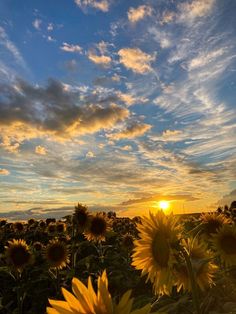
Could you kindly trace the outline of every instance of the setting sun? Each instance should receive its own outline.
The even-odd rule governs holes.
[[[168,201],[161,201],[159,202],[159,206],[163,211],[164,209],[164,211],[168,209],[169,207],[170,206]]]

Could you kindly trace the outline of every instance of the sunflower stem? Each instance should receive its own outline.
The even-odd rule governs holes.
[[[59,296],[60,292],[60,273],[58,268],[56,268],[56,295]]]
[[[184,257],[186,264],[190,280],[192,291],[192,293],[193,303],[197,314],[201,314],[199,301],[199,297],[198,288],[196,282],[196,280],[192,265],[191,260],[189,256],[189,255],[185,249],[186,248],[182,248],[181,251]]]
[[[18,314],[23,314],[23,300],[22,293],[21,280],[21,276],[20,272],[17,271],[16,275],[17,287],[17,302]]]

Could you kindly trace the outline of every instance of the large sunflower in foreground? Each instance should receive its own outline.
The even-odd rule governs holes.
[[[105,270],[102,275],[98,277],[98,286],[97,293],[94,291],[91,280],[89,276],[87,288],[81,281],[76,278],[73,278],[72,283],[72,288],[74,295],[67,291],[66,289],[62,288],[62,292],[65,299],[65,301],[49,300],[49,302],[52,307],[53,308],[47,307],[47,314],[146,314],[150,313],[151,305],[149,304],[140,309],[132,311],[133,298],[130,299],[131,291],[126,292],[122,297],[118,304],[113,303],[111,296],[108,290],[108,280]]]
[[[230,224],[232,221],[232,220],[226,217],[225,216],[225,215],[217,213],[218,212],[213,212],[211,213],[203,213],[201,214],[200,218],[202,225],[203,232],[208,236],[210,236],[216,233],[219,228],[226,224]]]
[[[110,225],[108,218],[105,215],[101,213],[98,213],[91,218],[89,226],[87,230],[84,234],[87,240],[92,241],[96,241],[100,242],[101,241],[105,241],[107,232],[111,230]]]
[[[200,289],[203,291],[210,287],[214,284],[214,275],[218,268],[211,260],[213,257],[212,252],[208,250],[206,243],[199,239],[188,239],[187,241],[183,241],[182,244],[188,255],[191,261],[192,267],[196,282]],[[185,259],[175,265],[175,270],[177,290],[180,291],[183,286],[183,290],[191,291],[192,287],[191,288],[191,283],[187,267]]]
[[[143,217],[141,223],[137,225],[140,239],[134,241],[134,252],[132,256],[132,264],[137,269],[142,270],[142,276],[148,274],[147,281],[149,280],[153,283],[154,292],[157,294],[169,294],[174,284],[173,271],[173,266],[176,262],[177,247],[181,233],[181,227],[178,223],[177,218],[173,216],[173,214],[167,216],[161,211],[159,211],[155,214],[149,213],[149,217]]]
[[[220,228],[218,232],[213,236],[212,241],[213,247],[215,250],[217,255],[219,255],[221,259],[225,264],[227,266],[231,266],[236,265],[236,226],[226,225],[225,225],[221,228]]]

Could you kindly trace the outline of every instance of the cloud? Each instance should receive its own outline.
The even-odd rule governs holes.
[[[20,52],[13,42],[10,40],[6,32],[3,27],[0,26],[0,45],[1,45],[10,52],[18,64],[20,65],[27,70],[27,66]]]
[[[89,51],[88,55],[89,61],[90,59],[93,63],[105,66],[108,66],[111,62],[112,60],[110,56],[101,55],[97,55],[95,54],[91,51]]]
[[[62,50],[66,52],[79,53],[81,54],[82,53],[82,49],[79,45],[69,44],[65,42],[63,42],[63,45],[59,48]]]
[[[155,194],[157,195],[153,195],[146,197],[144,197],[136,199],[130,199],[121,203],[120,205],[123,206],[131,205],[149,202],[154,202],[163,200],[163,199],[167,201],[175,201],[179,200],[192,201],[198,200],[198,198],[194,197],[191,195],[186,194],[168,195],[161,195]]]
[[[218,206],[222,206],[226,205],[230,206],[233,201],[236,201],[236,189],[233,190],[229,193],[223,196],[217,203]]]
[[[164,11],[161,18],[160,19],[160,23],[161,25],[166,24],[173,22],[176,16],[176,13],[171,11]]]
[[[103,12],[108,12],[109,10],[109,1],[107,0],[75,0],[76,6],[77,4],[80,8],[85,9],[88,7],[93,8],[99,10]]]
[[[54,27],[53,23],[49,23],[47,27],[47,30],[50,31],[48,32],[53,31]]]
[[[185,2],[180,4],[179,7],[180,13],[179,20],[186,21],[193,21],[197,18],[203,17],[209,14],[212,10],[215,3],[215,0],[194,0],[190,2]]]
[[[46,155],[47,151],[45,147],[38,145],[40,146],[36,146],[35,151],[36,154],[42,155]]]
[[[123,130],[119,132],[107,135],[110,139],[115,140],[127,139],[132,138],[138,137],[143,135],[148,131],[150,130],[152,126],[148,124],[137,123],[133,123],[133,124],[127,127]]]
[[[217,49],[206,53],[202,52],[196,57],[189,61],[188,66],[188,70],[191,70],[189,71],[203,67],[213,62],[217,62],[217,59],[223,56],[226,51],[226,49],[222,47],[222,48]]]
[[[150,6],[144,5],[140,5],[139,7],[135,8],[131,7],[128,12],[128,14],[127,12],[128,18],[131,23],[135,23],[143,19],[148,16],[151,16],[152,14],[152,8]]]
[[[95,156],[93,152],[92,151],[88,151],[90,152],[87,152],[86,157],[89,158],[94,158]]]
[[[151,61],[155,60],[155,56],[150,55],[142,51],[141,49],[137,48],[123,48],[118,51],[118,54],[120,58],[120,63],[122,63],[127,69],[131,69],[134,73],[144,74],[148,72],[152,71],[150,64]]]
[[[31,85],[24,81],[19,80],[12,84],[0,84],[0,92],[5,96],[0,99],[0,132],[2,140],[2,146],[9,147],[14,146],[17,150],[19,143],[27,139],[47,137],[55,138],[65,140],[84,134],[94,133],[103,130],[107,130],[113,127],[118,123],[125,120],[129,115],[129,111],[125,108],[118,106],[107,98],[99,99],[97,95],[93,94],[86,96],[82,96],[78,89],[69,88],[60,82],[55,80],[50,80],[47,86],[43,87]]]
[[[42,20],[38,19],[35,19],[32,24],[35,29],[40,30],[41,28]]]
[[[8,175],[11,173],[6,169],[0,168],[0,175]]]
[[[160,30],[155,27],[150,27],[148,30],[149,33],[154,36],[154,39],[159,43],[161,48],[163,49],[168,48],[172,46],[172,42],[170,34]]]

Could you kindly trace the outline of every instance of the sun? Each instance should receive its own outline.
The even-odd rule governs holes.
[[[169,207],[170,206],[168,201],[163,201],[165,200],[159,202],[159,206],[161,210],[166,211]]]

